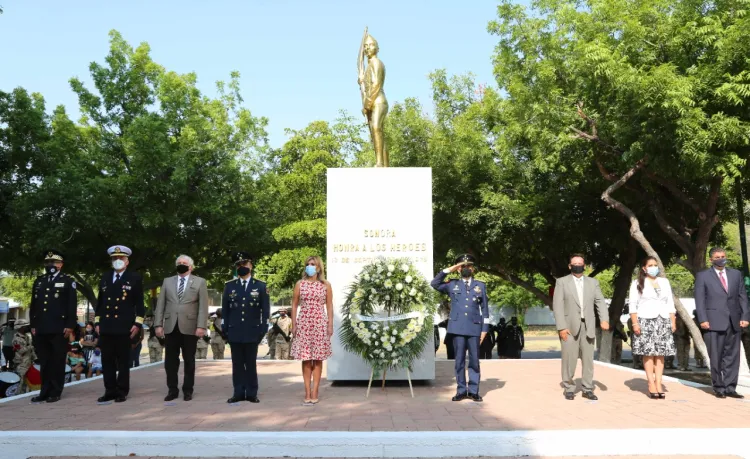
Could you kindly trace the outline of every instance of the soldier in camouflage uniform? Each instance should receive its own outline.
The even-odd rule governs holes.
[[[684,371],[690,371],[689,364],[690,343],[691,343],[689,330],[684,322],[678,314],[676,317],[676,331],[674,335],[676,347],[676,357],[678,364],[678,369]]]
[[[198,339],[196,346],[196,359],[206,359],[209,346],[209,342],[210,340],[209,336],[205,335],[203,337]]]
[[[17,394],[21,394],[27,392],[27,387],[25,381],[25,377],[27,372],[32,365],[36,357],[35,351],[32,342],[32,337],[30,333],[30,329],[29,322],[23,319],[18,319],[15,324],[15,334],[12,343],[15,352],[13,361],[14,365],[14,370],[21,379]]]
[[[151,326],[149,329],[149,337],[147,341],[147,344],[149,351],[150,364],[151,363],[159,362],[163,360],[164,338],[157,337],[155,327]]]
[[[211,345],[213,357],[214,360],[220,360],[224,359],[224,355],[226,343],[226,339],[221,330],[222,322],[221,313],[221,309],[216,310],[216,317],[211,321],[212,325],[211,338]]]
[[[269,330],[266,335],[267,342],[269,347],[269,351],[268,354],[270,359],[275,360],[276,356],[276,343],[278,335],[275,326],[279,318],[279,313],[277,310],[271,317],[269,323],[271,326]]]

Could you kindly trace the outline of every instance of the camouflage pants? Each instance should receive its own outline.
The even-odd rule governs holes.
[[[676,358],[679,369],[684,370],[689,368],[690,337],[675,337],[676,351]]]
[[[197,348],[196,351],[196,359],[206,359],[207,357],[208,349],[207,347],[205,348]]]
[[[220,342],[212,342],[211,345],[213,357],[214,360],[219,360],[224,359],[225,345],[226,344],[222,341]]]
[[[694,354],[696,362],[696,368],[706,368],[706,365],[704,360],[702,356],[701,355],[696,343],[694,341],[693,349],[694,347]]]
[[[16,394],[22,394],[27,392],[28,388],[25,381],[25,377],[27,372],[33,363],[34,362],[23,362],[19,364],[16,364],[15,371],[20,378],[20,383]]]
[[[622,353],[623,341],[617,337],[613,337],[612,351],[611,362],[615,364],[620,364],[622,361]]]
[[[149,351],[150,363],[152,363],[159,362],[163,360],[163,347],[159,347],[157,348],[153,347],[149,347]]]
[[[269,338],[269,354],[270,359],[275,359],[276,351],[276,345],[275,336],[273,336]]]
[[[281,343],[277,342],[275,348],[274,360],[289,360],[290,350],[290,343],[286,342]]]

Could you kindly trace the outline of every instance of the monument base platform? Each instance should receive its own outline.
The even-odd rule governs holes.
[[[415,398],[410,397],[408,385],[403,382],[388,383],[384,391],[377,387],[365,399],[366,383],[344,384],[322,381],[319,404],[312,407],[302,406],[303,388],[299,362],[259,362],[261,404],[226,404],[231,392],[231,363],[227,361],[198,361],[194,400],[165,404],[164,366],[159,364],[132,371],[131,394],[126,403],[99,406],[95,400],[103,391],[100,378],[66,387],[60,403],[29,405],[31,394],[0,401],[0,458],[23,459],[33,456],[90,456],[267,457],[474,457],[637,455],[744,455],[747,449],[741,439],[750,434],[749,404],[741,400],[715,400],[709,387],[665,377],[667,400],[649,400],[643,373],[597,362],[594,372],[599,402],[589,402],[578,395],[574,401],[565,401],[559,383],[560,360],[482,360],[481,403],[449,400],[455,392],[452,361],[436,361],[436,380],[415,385]],[[632,441],[641,438],[657,438],[665,441]]]

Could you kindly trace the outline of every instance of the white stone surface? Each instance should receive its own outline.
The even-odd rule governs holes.
[[[334,295],[335,333],[332,339],[333,355],[327,362],[327,380],[369,380],[371,370],[359,356],[346,352],[338,337],[338,332],[341,322],[341,310],[348,288],[365,265],[378,256],[411,258],[428,282],[433,278],[432,211],[432,181],[430,168],[348,168],[344,169],[328,169],[327,190],[327,276],[332,285]],[[411,378],[415,380],[434,380],[434,343],[432,334],[420,358],[414,362]],[[388,380],[403,380],[407,377],[405,370],[387,373]]]

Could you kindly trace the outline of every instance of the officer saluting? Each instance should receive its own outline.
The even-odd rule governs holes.
[[[61,272],[63,264],[63,254],[55,250],[47,250],[44,256],[45,273],[34,281],[30,308],[31,328],[41,369],[41,389],[39,395],[31,399],[33,403],[45,402],[52,403],[59,401],[63,390],[65,375],[66,356],[68,349],[68,338],[76,324],[77,302],[76,282],[69,276]]]
[[[485,284],[472,278],[475,270],[474,266],[475,258],[471,255],[465,254],[456,258],[457,264],[438,273],[431,283],[432,288],[451,296],[451,309],[447,328],[447,332],[453,335],[453,343],[455,351],[455,370],[457,385],[457,393],[451,400],[460,401],[469,398],[477,402],[481,402],[482,398],[479,394],[480,371],[479,350],[480,345],[489,330],[489,310]],[[458,271],[460,267],[461,279],[456,279],[444,282],[445,277],[449,274]],[[467,392],[465,363],[467,349],[469,357],[469,383]]]
[[[270,303],[265,282],[254,279],[251,272],[253,264],[250,255],[244,252],[237,252],[232,258],[239,277],[226,283],[222,297],[222,329],[231,347],[232,374],[234,394],[226,403],[234,403],[244,400],[259,404],[257,396],[259,386],[256,365],[258,346],[268,329],[268,321],[270,314]]]
[[[114,270],[104,274],[100,282],[95,321],[97,333],[100,335],[99,346],[101,350],[102,366],[105,394],[97,400],[101,403],[111,401],[126,402],[129,391],[129,379],[131,339],[139,333],[143,323],[145,312],[143,297],[142,277],[137,272],[126,270],[132,250],[124,246],[113,246],[108,249]]]

